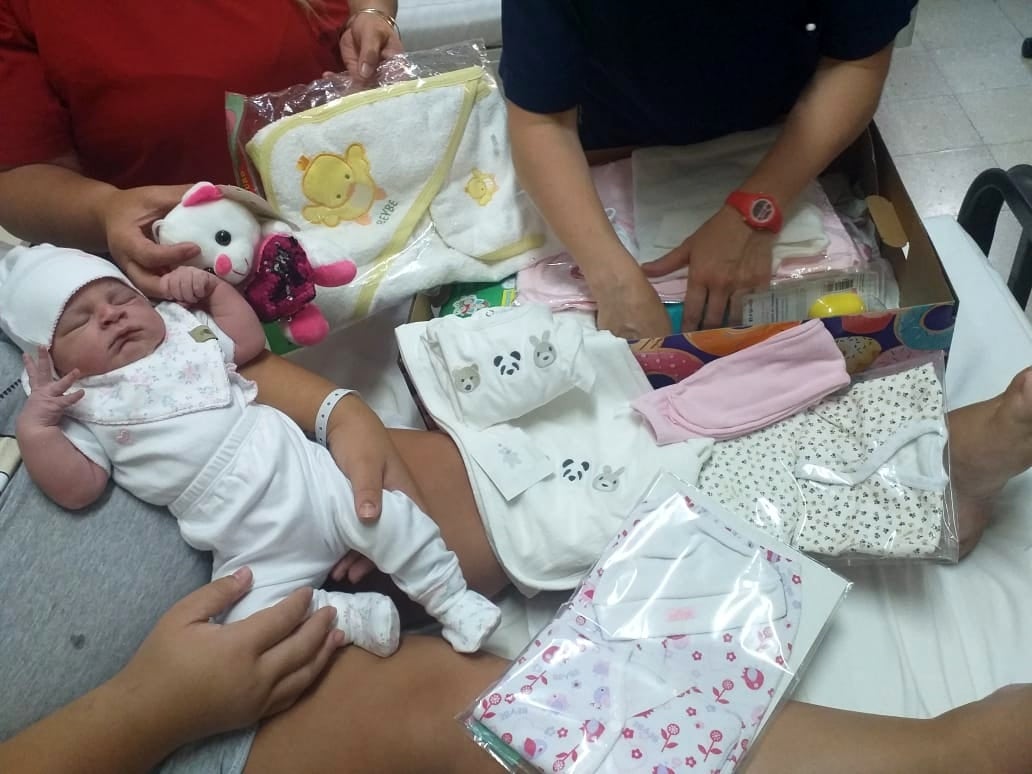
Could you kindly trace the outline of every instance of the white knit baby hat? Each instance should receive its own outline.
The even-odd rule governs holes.
[[[132,287],[132,283],[111,261],[74,249],[56,247],[48,243],[30,247],[15,247],[0,259],[0,327],[22,351],[34,356],[39,345],[50,349],[58,321],[65,307],[77,291],[93,281],[104,278],[116,279]]]

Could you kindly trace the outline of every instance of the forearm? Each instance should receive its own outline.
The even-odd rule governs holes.
[[[288,416],[306,432],[313,432],[317,413],[326,398],[338,385],[282,357],[263,351],[240,372],[258,384],[258,401],[276,408]],[[339,402],[330,417],[329,427],[333,427],[338,419],[348,412],[356,402],[361,402],[360,397],[349,395]]]
[[[88,506],[98,498],[106,485],[108,474],[84,456],[67,438],[58,427],[24,427],[19,424],[16,433],[23,462],[30,476],[37,486],[61,507],[71,510],[77,510]]]
[[[64,774],[102,772],[147,772],[187,739],[174,739],[165,724],[156,716],[161,710],[160,703],[148,702],[139,692],[123,687],[117,677],[42,720],[0,745],[0,771],[16,774]]]
[[[597,195],[576,129],[576,111],[547,115],[531,113],[509,103],[509,125],[515,166],[522,186],[530,195],[548,223],[580,267],[589,285],[594,291],[626,274],[639,272],[636,262],[619,240]]]
[[[223,281],[218,281],[206,304],[207,310],[218,326],[235,342],[235,362],[240,365],[250,362],[264,350],[265,336],[261,323],[251,306],[235,288]]]
[[[743,186],[743,190],[771,195],[785,207],[843,151],[860,135],[875,113],[891,58],[891,46],[872,56],[858,61],[824,60],[806,89],[788,116],[780,137]]]
[[[56,160],[52,163],[24,165],[0,172],[0,225],[19,238],[32,242],[48,242],[89,251],[102,252],[108,250],[101,209],[108,197],[117,190],[111,185],[85,177],[74,169],[76,162],[71,158]]]

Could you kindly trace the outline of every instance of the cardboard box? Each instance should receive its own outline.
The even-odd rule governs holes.
[[[900,292],[900,308],[851,316],[823,318],[824,323],[840,345],[851,373],[902,361],[936,350],[949,351],[957,310],[957,300],[941,262],[877,128],[873,124],[828,170],[843,172],[862,186],[879,234],[881,252],[893,268]],[[713,360],[749,346],[799,323],[780,322],[768,324],[722,328],[631,342],[632,350],[655,388],[681,380]],[[431,300],[419,295],[412,306],[410,321],[428,320],[432,316]]]

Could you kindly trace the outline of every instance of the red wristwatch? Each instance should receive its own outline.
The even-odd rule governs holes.
[[[767,230],[773,233],[778,233],[782,227],[783,221],[782,213],[773,197],[766,194],[751,193],[739,190],[731,193],[726,200],[726,204],[739,211],[747,225],[756,230]]]

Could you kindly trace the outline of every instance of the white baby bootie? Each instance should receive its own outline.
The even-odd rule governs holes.
[[[335,605],[338,611],[337,627],[344,632],[348,642],[381,657],[391,656],[398,648],[400,639],[400,618],[396,607],[390,597],[377,593],[358,593],[356,594],[341,594]]]
[[[479,650],[487,638],[499,624],[501,615],[499,608],[483,596],[473,591],[468,590],[461,593],[454,603],[449,606],[445,612],[438,617],[443,627],[442,635],[458,653],[472,653]]]

